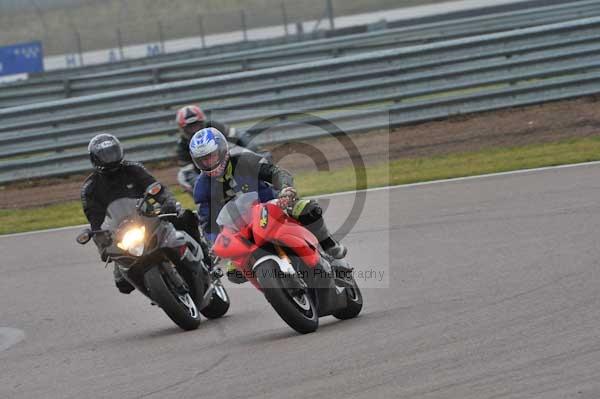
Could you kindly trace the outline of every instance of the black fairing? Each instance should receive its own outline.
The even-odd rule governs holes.
[[[162,265],[166,268],[173,264],[178,272],[186,282],[192,297],[199,307],[201,304],[203,295],[207,288],[210,280],[207,269],[201,267],[200,262],[187,261],[181,258],[179,248],[186,244],[191,251],[195,251],[199,258],[202,259],[201,249],[193,248],[194,244],[187,242],[183,235],[178,233],[172,224],[157,217],[149,217],[138,215],[130,215],[132,216],[122,221],[114,232],[111,244],[107,247],[106,252],[118,266],[125,278],[141,292],[147,294],[146,288],[144,284],[144,275],[149,269]],[[146,235],[144,253],[139,257],[133,256],[116,245],[130,226],[145,227]]]
[[[313,269],[309,268],[296,258],[297,269],[303,270],[305,276],[310,276],[305,280],[311,289],[311,294],[316,306],[318,310],[319,317],[321,317],[333,314],[334,312],[347,306],[347,295],[343,292],[338,292],[336,288],[335,279],[332,269],[328,262],[323,257],[317,266]]]

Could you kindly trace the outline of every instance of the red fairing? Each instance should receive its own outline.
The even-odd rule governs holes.
[[[293,250],[303,261],[308,266],[313,267],[318,264],[320,257],[318,250],[318,241],[314,235],[294,219],[290,217],[274,203],[264,203],[254,207],[252,211],[252,228],[253,240],[259,248],[269,242],[276,243]]]
[[[225,227],[222,232],[218,236],[212,248],[214,254],[220,257],[230,259],[239,266],[243,266],[248,263],[248,259],[252,253],[258,249],[258,247],[244,237],[243,234],[235,232]]]

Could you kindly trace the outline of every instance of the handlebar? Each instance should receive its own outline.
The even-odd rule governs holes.
[[[160,219],[170,217],[177,217],[180,215],[177,213],[170,213],[166,214],[160,214],[156,216]]]

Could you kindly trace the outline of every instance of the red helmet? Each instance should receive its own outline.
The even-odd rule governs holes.
[[[198,106],[194,105],[189,105],[183,107],[179,109],[176,116],[176,120],[181,130],[187,135],[191,137],[193,134],[205,127],[205,123],[206,117],[202,110]]]

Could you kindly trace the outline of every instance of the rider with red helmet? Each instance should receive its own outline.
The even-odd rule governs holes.
[[[177,147],[176,151],[178,163],[182,167],[178,174],[178,182],[185,190],[191,193],[196,178],[200,171],[195,168],[189,153],[189,145],[191,137],[199,130],[209,127],[214,127],[220,131],[231,141],[241,145],[240,140],[235,137],[236,133],[235,129],[217,121],[208,119],[200,107],[196,105],[186,105],[178,110],[176,116],[176,121],[180,130],[180,135],[177,142]]]

